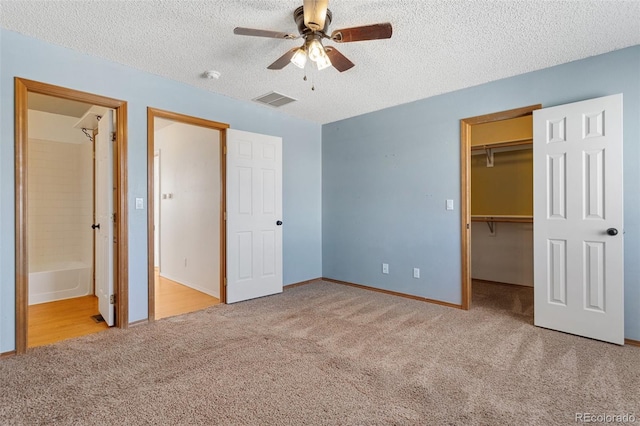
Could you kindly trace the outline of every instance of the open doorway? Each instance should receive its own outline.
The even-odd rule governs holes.
[[[519,304],[522,312],[533,314],[533,229],[532,114],[540,105],[525,107],[461,120],[461,156],[462,264],[462,307],[469,310],[471,306],[472,294],[483,299],[483,306],[494,306],[499,309],[510,309]]]
[[[479,271],[472,260],[476,250],[478,234],[473,232],[474,219],[479,222],[480,230],[490,233],[481,252],[492,254],[502,249],[502,258],[509,258],[510,263],[500,265],[500,271],[483,271],[496,277],[498,272],[516,282],[507,285],[511,294],[515,284],[525,284],[533,278],[533,289],[522,287],[529,291],[529,312],[533,325],[617,344],[624,344],[624,264],[622,252],[624,241],[618,230],[623,225],[622,172],[623,121],[622,94],[617,94],[541,109],[539,105],[461,120],[462,220],[462,290],[463,308],[470,309],[473,288],[476,297],[474,278]],[[474,146],[474,132],[496,125],[526,121],[533,114],[532,126],[527,123],[524,127],[527,132],[532,128],[533,154],[526,169],[533,171],[533,179],[527,175],[527,187],[511,193],[512,202],[525,193],[527,207],[523,213],[513,206],[500,210],[509,203],[494,201],[486,210],[474,211],[475,181],[473,174],[471,154],[474,149],[480,150],[487,167],[509,161],[508,157],[499,158],[494,154],[501,151],[513,156],[528,142],[527,137],[503,140],[491,138]],[[511,239],[525,240],[527,248],[519,240],[502,248],[490,247],[488,240],[502,234],[510,223],[524,226],[520,231],[527,231],[526,239],[512,232]],[[522,271],[507,271],[517,263],[511,255],[524,252],[534,261],[523,282],[517,282]],[[509,194],[505,186],[494,182],[483,195],[487,198]],[[509,186],[521,179],[511,174],[502,178]],[[519,300],[512,300],[510,312],[514,312]],[[535,182],[531,196],[531,182]]]
[[[126,198],[125,194],[126,170],[122,165],[126,163],[126,102],[27,80],[15,78],[16,142],[16,353],[24,353],[27,348],[105,329],[110,325],[126,327],[128,318],[126,275]],[[105,323],[100,323],[100,313],[106,317]],[[99,135],[103,142],[94,144]],[[104,154],[103,161],[99,160],[101,150]],[[97,149],[94,163],[94,145]]]
[[[29,293],[28,348],[101,331],[113,324],[113,318],[105,320],[113,306],[108,303],[100,304],[99,295],[108,301],[113,274],[100,268],[113,269],[113,246],[107,242],[104,249],[96,239],[103,233],[113,233],[106,228],[113,225],[112,221],[100,219],[96,206],[105,209],[113,205],[112,183],[95,181],[98,173],[113,178],[113,152],[108,153],[99,164],[96,151],[113,150],[110,131],[115,126],[112,109],[30,92],[28,96],[28,146],[27,159],[28,171],[27,194],[28,201],[27,212]],[[113,122],[99,124],[102,119]],[[96,265],[99,271],[96,278]]]
[[[226,131],[228,125],[150,108],[148,108],[148,166],[149,276],[149,319],[153,320],[199,310],[225,301],[225,175],[224,151]]]

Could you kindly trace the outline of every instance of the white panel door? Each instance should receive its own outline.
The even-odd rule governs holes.
[[[114,294],[113,251],[114,241],[114,223],[113,218],[114,206],[113,155],[114,143],[111,138],[113,130],[113,112],[109,109],[99,121],[95,147],[95,174],[96,178],[95,187],[95,215],[96,219],[95,228],[95,270],[96,290],[99,303],[99,311],[108,325],[113,327],[115,308],[110,297]]]
[[[618,344],[624,344],[623,214],[622,159],[622,95],[620,94],[534,111],[534,324],[539,326]]]
[[[282,292],[282,138],[227,129],[227,255],[227,304]]]

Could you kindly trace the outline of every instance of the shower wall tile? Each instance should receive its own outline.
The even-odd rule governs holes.
[[[28,206],[29,260],[31,269],[45,267],[50,264],[68,261],[80,261],[90,265],[92,262],[93,232],[90,227],[93,221],[93,164],[91,143],[79,144],[30,139],[28,155]]]

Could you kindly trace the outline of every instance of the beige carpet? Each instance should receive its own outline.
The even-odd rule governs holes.
[[[331,283],[318,282],[285,291],[279,295],[233,305],[219,305],[206,310],[124,330],[116,329],[28,351],[27,355],[0,360],[0,424],[149,425],[223,424],[278,425],[325,424],[329,425],[522,424],[574,424],[575,412],[606,414],[640,413],[640,347],[621,347],[533,327],[531,289],[474,284],[474,308],[467,312]]]

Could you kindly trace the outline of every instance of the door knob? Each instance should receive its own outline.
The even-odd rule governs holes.
[[[100,224],[93,224],[91,225],[92,229],[96,230],[94,229],[100,229]]]
[[[276,223],[277,226],[281,226],[283,223],[282,221],[278,220]]]
[[[610,228],[606,230],[606,233],[611,236],[614,236],[618,234],[618,230],[615,228]]]

